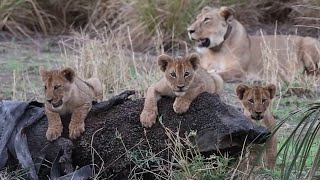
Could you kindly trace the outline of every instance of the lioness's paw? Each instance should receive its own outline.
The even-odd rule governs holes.
[[[155,111],[151,111],[143,110],[140,116],[140,121],[143,127],[147,127],[148,128],[152,127],[153,124],[155,124],[157,115],[157,112]]]
[[[174,105],[173,103],[173,108],[176,113],[179,114],[185,113],[189,108],[190,104],[190,102],[183,100],[175,100]]]
[[[69,135],[70,139],[75,139],[79,137],[80,137],[81,133],[85,132],[85,126],[84,122],[80,123],[74,123],[70,122],[69,127]]]
[[[51,141],[55,140],[61,136],[63,130],[63,126],[61,125],[53,127],[48,127],[46,134],[46,136],[47,140]]]

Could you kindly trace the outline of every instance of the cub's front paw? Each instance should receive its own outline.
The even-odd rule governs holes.
[[[173,105],[173,108],[176,113],[179,114],[185,113],[189,108],[190,104],[191,103],[185,100],[178,100],[176,99]]]
[[[140,121],[143,127],[147,127],[148,128],[152,127],[153,124],[155,124],[157,115],[157,111],[153,111],[143,110],[140,116]]]
[[[74,123],[70,122],[69,127],[69,135],[70,139],[75,139],[79,137],[80,137],[81,133],[85,132],[85,126],[84,122],[80,123]]]
[[[48,128],[46,134],[46,136],[47,140],[51,141],[55,140],[60,137],[63,131],[63,126],[61,125],[57,125],[59,126],[49,127]]]

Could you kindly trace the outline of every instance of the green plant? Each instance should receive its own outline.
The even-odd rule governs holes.
[[[319,172],[320,160],[320,146],[314,146],[319,143],[319,135],[320,123],[319,119],[320,115],[320,102],[315,103],[309,104],[305,107],[299,110],[292,113],[289,117],[285,119],[279,124],[278,128],[288,120],[290,116],[302,114],[300,121],[280,148],[278,152],[278,156],[282,158],[282,162],[283,167],[282,172],[281,179],[300,178],[312,179]]]

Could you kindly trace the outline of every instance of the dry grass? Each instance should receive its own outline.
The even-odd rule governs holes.
[[[159,79],[160,75],[157,65],[156,56],[149,54],[136,53],[133,51],[128,51],[125,47],[128,41],[133,46],[130,36],[121,32],[111,32],[106,30],[104,32],[96,34],[95,38],[91,38],[85,34],[77,34],[69,39],[62,42],[62,49],[64,53],[65,66],[69,66],[74,68],[78,74],[79,77],[86,79],[93,76],[97,77],[104,83],[104,94],[107,96],[116,93],[116,94],[127,89],[133,89],[137,91],[138,96],[141,96],[146,88],[153,82]]]
[[[7,30],[16,36],[23,35],[27,36],[36,32],[49,33],[59,33],[68,31],[72,28],[80,28],[85,29],[92,25],[96,27],[108,26],[115,27],[115,24],[108,24],[108,22],[114,21],[122,11],[121,10],[126,3],[124,1],[106,0],[95,0],[91,1],[83,0],[78,0],[76,1],[70,0],[17,0],[13,1],[11,0],[0,0],[0,30]]]
[[[94,0],[90,1],[84,0],[18,0],[14,1],[10,0],[2,0],[0,3],[0,30],[5,30],[10,32],[16,36],[23,35],[28,36],[36,32],[41,32],[46,34],[71,32],[69,31],[74,29],[79,32],[83,30],[87,31],[107,27],[107,29],[115,30],[119,28],[129,27],[132,38],[140,50],[155,45],[153,42],[158,40],[157,37],[162,36],[162,44],[169,46],[164,49],[172,48],[172,43],[179,43],[187,39],[186,29],[200,9],[206,5],[215,6],[227,5],[233,7],[236,11],[237,17],[242,23],[249,24],[283,22],[295,22],[295,24],[303,24],[313,26],[318,22],[320,15],[316,7],[320,3],[316,0],[307,0],[302,2],[298,0],[288,0],[284,1],[280,0],[227,0],[223,1],[217,0],[201,0],[197,1],[189,0],[158,1],[154,0],[135,0],[131,1],[125,0]]]

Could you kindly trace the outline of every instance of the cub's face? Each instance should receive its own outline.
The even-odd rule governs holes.
[[[71,68],[67,68],[56,70],[46,70],[42,67],[40,67],[39,71],[44,87],[45,98],[47,106],[52,110],[58,110],[62,108],[65,102],[67,102],[71,96],[71,86],[73,82],[75,74],[75,73]]]
[[[244,109],[245,109],[245,115],[249,117],[254,120],[258,121],[264,118],[265,112],[269,109],[271,102],[275,95],[276,91],[276,86],[272,84],[263,87],[261,86],[254,86],[250,87],[246,85],[242,84],[239,84],[236,89],[236,93],[238,97],[241,101]]]
[[[195,71],[196,71],[200,64],[200,60],[198,55],[194,53],[186,57],[181,57],[173,58],[167,55],[163,54],[158,57],[158,64],[160,68],[164,73],[168,85],[172,90],[176,96],[183,96],[188,90],[192,82],[195,75]]]
[[[195,22],[193,22],[191,26],[189,26],[187,30],[188,30],[189,37],[190,39],[195,41],[198,48],[213,48],[218,46],[224,41],[224,37],[227,31],[228,25],[228,23],[232,23],[233,17],[234,12],[230,9],[226,7],[222,7],[219,9],[212,8],[208,7],[204,7],[199,15],[197,15]]]

